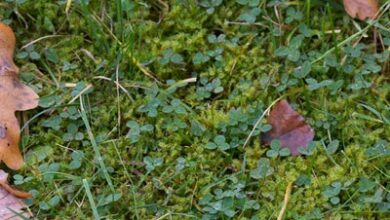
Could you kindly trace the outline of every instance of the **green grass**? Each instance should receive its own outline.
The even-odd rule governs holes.
[[[361,22],[347,17],[340,2],[332,0],[280,1],[223,1],[212,0],[188,1],[19,1],[0,2],[0,19],[11,25],[17,36],[16,62],[21,69],[21,79],[36,90],[41,97],[39,109],[28,112],[29,120],[24,120],[24,133],[21,145],[27,163],[22,169],[11,173],[12,181],[18,188],[33,192],[34,198],[27,201],[37,219],[275,219],[282,207],[285,191],[289,183],[294,183],[284,219],[387,219],[390,213],[390,137],[390,20],[390,1],[381,1],[381,14],[376,22]],[[260,135],[267,130],[266,115],[271,106],[280,98],[287,99],[316,131],[313,147],[300,157],[266,157],[268,149],[261,145]]]

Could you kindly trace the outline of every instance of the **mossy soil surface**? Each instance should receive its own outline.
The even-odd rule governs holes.
[[[22,169],[11,173],[11,181],[19,188],[33,192],[34,198],[27,201],[36,219],[275,219],[282,207],[286,186],[294,183],[284,219],[386,219],[390,214],[390,147],[390,73],[389,69],[390,35],[389,1],[381,1],[381,14],[376,22],[363,22],[351,19],[344,11],[340,1],[326,0],[284,1],[236,0],[116,1],[44,1],[8,0],[0,3],[0,19],[12,26],[17,36],[16,62],[21,69],[21,78],[41,96],[39,108],[22,117],[25,126],[21,145],[26,163]],[[270,149],[261,144],[260,135],[269,129],[265,118],[254,128],[256,122],[270,105],[279,98],[287,99],[315,130],[315,139],[303,156],[295,157],[266,152]]]

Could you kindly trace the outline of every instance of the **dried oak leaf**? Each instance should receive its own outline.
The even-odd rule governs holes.
[[[286,100],[282,100],[275,105],[271,111],[268,117],[267,121],[273,128],[262,136],[262,141],[265,145],[269,145],[271,141],[275,139],[280,141],[281,147],[286,147],[290,149],[291,154],[295,156],[300,154],[298,150],[299,146],[300,147],[306,148],[309,143],[313,140],[314,136],[314,131],[305,121],[303,117],[293,110]]]
[[[363,21],[367,18],[374,19],[379,11],[378,2],[377,0],[343,0],[343,2],[345,10],[351,17],[356,18],[356,17]]]
[[[19,81],[19,70],[13,61],[13,53],[15,46],[15,36],[11,28],[0,22],[0,101],[1,99],[0,108],[0,162],[3,161],[10,168],[15,170],[20,168],[23,163],[23,158],[19,149],[20,131],[19,123],[15,115],[15,111],[23,111],[32,109],[38,106],[38,95],[30,88]]]
[[[27,207],[24,203],[22,199],[29,198],[31,197],[31,193],[20,191],[14,188],[9,185],[7,180],[8,174],[2,170],[0,170],[0,219],[15,220],[24,219],[19,216],[23,216],[24,218],[28,218],[32,216],[30,212],[24,211]]]

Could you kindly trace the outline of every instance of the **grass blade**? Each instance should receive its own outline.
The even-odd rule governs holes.
[[[111,178],[108,173],[106,166],[101,155],[101,153],[95,139],[88,120],[85,110],[83,100],[81,95],[80,98],[80,103],[81,109],[80,114],[84,123],[86,127],[89,138],[97,159],[100,166],[100,168],[103,172],[103,174],[109,186],[113,193],[115,192],[114,186],[113,186]]]
[[[83,185],[85,189],[89,202],[91,206],[92,211],[95,219],[101,219],[98,213],[97,208],[90,189],[88,181],[85,179],[83,179]]]

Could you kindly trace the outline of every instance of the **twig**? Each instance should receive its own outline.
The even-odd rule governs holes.
[[[280,100],[284,97],[282,96],[280,97],[271,103],[268,107],[259,118],[256,122],[252,129],[250,133],[247,137],[243,145],[243,148],[245,148],[248,143],[249,143],[250,139],[258,126],[259,126],[262,120],[267,113],[268,115],[268,113],[272,107],[274,105]]]
[[[291,194],[292,188],[292,184],[294,183],[290,182],[287,187],[286,190],[284,198],[284,200],[282,208],[279,213],[277,220],[282,220],[285,212],[287,208],[288,202]]]
[[[131,101],[135,101],[134,100],[126,88],[119,83],[118,81],[114,81],[114,82],[128,97]],[[107,77],[103,76],[97,76],[93,78],[95,79],[99,79],[103,80],[110,81],[112,82],[113,80]]]
[[[74,102],[86,92],[91,88],[93,87],[92,84],[88,84],[85,88],[78,93],[68,104],[72,104]]]
[[[30,42],[26,44],[20,48],[21,50],[26,48],[42,40],[50,38],[61,37],[66,35],[46,35],[48,36],[44,36]]]
[[[270,27],[260,22],[251,23],[247,22],[231,21],[226,21],[224,22],[228,25],[235,25],[250,26],[258,26],[266,28],[268,28]]]

